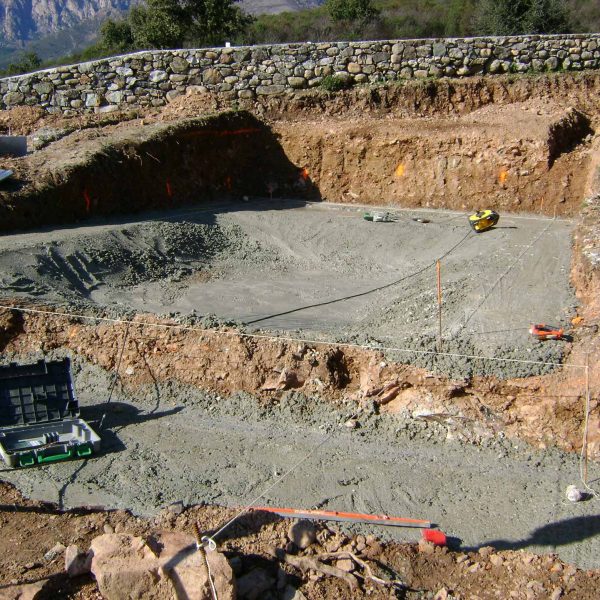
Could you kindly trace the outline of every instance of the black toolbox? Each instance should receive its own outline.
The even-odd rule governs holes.
[[[100,450],[100,438],[79,415],[79,406],[76,398],[72,379],[69,358],[56,361],[41,360],[36,363],[20,365],[15,363],[0,367],[0,454],[9,467],[24,467],[90,456]]]

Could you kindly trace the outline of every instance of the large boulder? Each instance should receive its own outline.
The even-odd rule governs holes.
[[[184,597],[190,600],[209,600],[213,598],[208,572],[192,536],[175,532],[160,532],[147,540],[127,534],[106,534],[95,538],[92,542],[90,551],[92,555],[91,571],[97,581],[101,594],[108,600],[136,599],[145,600],[173,600]],[[210,552],[206,554],[212,580],[220,600],[234,600],[236,596],[233,572],[226,559],[220,552]]]

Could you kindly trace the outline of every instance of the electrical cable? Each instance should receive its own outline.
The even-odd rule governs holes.
[[[106,408],[111,401],[114,390],[116,386],[117,381],[119,378],[119,371],[127,339],[129,332],[130,324],[128,323],[126,327],[126,330],[124,335],[123,342],[118,358],[115,369],[115,375],[112,382],[108,397],[105,403],[105,409],[100,421],[98,428],[99,430],[103,430],[103,426],[107,413]]]
[[[355,298],[362,297],[370,294],[379,291],[392,287],[409,279],[417,276],[434,266],[438,260],[442,260],[450,254],[464,242],[465,242],[472,232],[470,230],[462,239],[446,252],[437,259],[418,270],[399,279],[383,285],[362,292],[326,301],[319,302],[295,308],[244,322],[244,325],[252,325],[270,319],[291,314],[313,308],[325,306]]]

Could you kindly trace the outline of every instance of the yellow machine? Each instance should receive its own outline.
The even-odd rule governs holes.
[[[487,210],[478,211],[469,217],[469,222],[474,231],[478,233],[489,230],[499,222],[499,214],[492,210],[486,209]]]

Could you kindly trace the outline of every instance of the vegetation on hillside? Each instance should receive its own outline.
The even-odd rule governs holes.
[[[226,41],[239,44],[281,43],[307,41],[392,39],[453,36],[462,37],[481,35],[505,35],[525,33],[560,33],[600,31],[600,2],[596,0],[326,0],[320,7],[299,12],[250,17],[241,11],[234,0],[146,0],[145,4],[133,8],[123,20],[107,20],[101,27],[98,41],[81,52],[51,63],[56,64],[89,60],[140,49],[157,48],[195,47],[222,45]],[[11,73],[29,70],[36,67],[22,58],[9,67]]]

